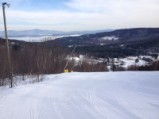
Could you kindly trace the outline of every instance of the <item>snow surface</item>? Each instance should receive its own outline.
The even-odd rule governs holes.
[[[55,75],[46,75],[44,81],[39,83],[29,84],[25,85],[17,86],[11,89],[5,88],[0,88],[0,119],[159,119],[159,72],[123,72],[83,73],[77,73],[66,73]]]

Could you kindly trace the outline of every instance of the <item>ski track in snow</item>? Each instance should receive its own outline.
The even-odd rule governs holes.
[[[44,81],[39,83],[31,84],[24,85],[15,87],[11,89],[0,89],[0,119],[159,119],[159,72],[111,72],[107,73],[68,73],[53,75],[46,75]]]

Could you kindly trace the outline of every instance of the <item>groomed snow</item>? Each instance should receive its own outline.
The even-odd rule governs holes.
[[[67,73],[55,75],[46,75],[44,81],[39,83],[17,86],[11,89],[4,88],[0,88],[0,119],[159,119],[159,72],[107,72],[109,73],[104,72],[102,73]]]

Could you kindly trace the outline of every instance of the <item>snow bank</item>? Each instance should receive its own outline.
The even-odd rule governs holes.
[[[159,119],[159,72],[110,72],[106,73],[67,73],[55,75],[45,75],[45,81],[38,83],[19,86],[12,89],[0,89],[0,119]]]

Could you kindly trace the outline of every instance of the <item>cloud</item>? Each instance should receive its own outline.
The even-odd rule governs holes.
[[[78,12],[80,13],[75,13],[64,11],[50,11],[46,13],[47,12],[35,12],[17,11],[13,11],[8,9],[7,12],[7,16],[8,28],[12,28],[16,26],[17,28],[21,28],[21,25],[25,26],[25,28],[30,26],[38,28],[46,27],[44,26],[49,26],[49,28],[61,30],[80,30],[87,29],[85,30],[94,29],[91,27],[95,26],[97,28],[95,29],[100,29],[100,27],[106,23],[104,22],[97,23],[102,19],[105,19],[105,17],[109,17],[108,16],[98,13],[93,14],[89,13],[84,13]],[[0,18],[2,19],[2,15]],[[88,26],[87,28],[84,26]],[[99,24],[100,26],[98,26]],[[21,23],[23,24],[20,24]]]
[[[120,11],[126,11],[128,8],[128,10],[138,8],[143,8],[141,9],[150,8],[154,8],[152,7],[158,8],[157,6],[159,5],[159,1],[157,0],[95,0],[97,1],[93,0],[70,0],[70,2],[66,3],[67,5],[68,6],[77,10],[83,11],[94,12],[103,12],[101,11],[105,12]]]
[[[159,15],[158,17],[159,11],[159,0],[95,0],[97,1],[91,0],[70,0],[70,1],[65,3],[65,4],[69,9],[54,10],[42,11],[44,12],[38,11],[27,11],[8,8],[6,12],[7,12],[7,16],[8,28],[11,29],[32,29],[37,28],[44,29],[61,30],[65,31],[78,30],[94,30],[98,29],[115,28],[113,29],[119,28],[140,27],[159,27]],[[0,29],[2,29],[4,25],[0,23]],[[17,4],[22,2],[23,0],[18,0]],[[31,0],[25,0],[25,1],[29,2]],[[2,19],[2,15],[0,15],[0,19]]]

